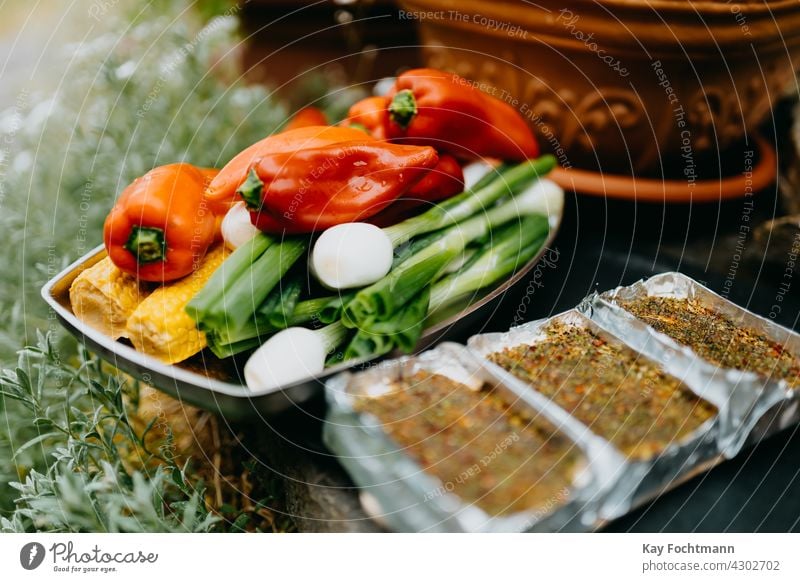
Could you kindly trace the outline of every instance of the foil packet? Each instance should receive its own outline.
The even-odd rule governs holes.
[[[329,411],[323,431],[324,442],[336,455],[362,493],[362,503],[374,519],[392,531],[461,532],[585,531],[599,522],[602,503],[606,500],[624,461],[607,443],[594,437],[568,415],[552,407],[539,395],[486,369],[463,345],[446,343],[417,356],[410,356],[383,362],[366,371],[341,373],[325,385]],[[389,397],[397,382],[421,372],[444,377],[476,391],[487,385],[492,387],[512,408],[547,424],[553,431],[571,441],[578,454],[578,461],[571,473],[571,484],[544,505],[504,514],[491,514],[480,507],[459,497],[454,489],[420,465],[403,447],[390,437],[378,418],[356,407],[357,399]],[[472,477],[468,467],[464,467],[464,478],[480,478],[480,474]]]
[[[707,308],[720,313],[738,326],[755,330],[767,338],[782,345],[795,354],[800,354],[800,335],[729,301],[687,276],[675,271],[657,275],[631,285],[588,297],[577,307],[580,311],[642,353],[659,362],[671,373],[678,373],[685,367],[694,390],[720,410],[718,441],[718,451],[727,458],[732,458],[745,447],[795,423],[800,419],[800,389],[791,389],[784,380],[772,378],[752,372],[720,367],[704,359],[689,347],[654,329],[630,312],[621,307],[620,303],[648,297],[660,297],[692,300]]]
[[[747,446],[800,421],[800,388],[776,378],[717,366],[622,308],[619,303],[649,296],[691,299],[723,315],[738,326],[754,330],[794,354],[800,353],[800,335],[734,304],[681,273],[665,273],[631,285],[588,297],[573,310],[498,333],[472,336],[466,347],[448,343],[418,355],[383,362],[367,371],[341,373],[326,384],[329,412],[323,438],[361,489],[362,503],[372,516],[394,531],[590,531],[737,453]],[[353,403],[361,396],[388,393],[394,383],[421,371],[440,375],[476,390],[489,384],[517,409],[540,417],[581,451],[581,468],[575,472],[567,495],[547,508],[494,516],[449,491],[442,481],[427,472],[390,437],[376,417],[357,410]],[[669,442],[648,457],[628,455],[598,434],[605,431],[585,424],[542,392],[543,387],[524,370],[515,374],[491,360],[491,355],[523,345],[531,346],[546,339],[548,327],[555,323],[587,330],[613,346],[629,349],[661,372],[672,377],[669,382],[692,394],[691,402],[704,402],[703,423]]]
[[[717,446],[719,425],[719,406],[717,413],[681,439],[674,439],[659,452],[646,459],[630,458],[573,417],[573,422],[581,425],[583,434],[603,441],[607,447],[615,450],[616,458],[622,460],[614,466],[614,481],[605,489],[598,513],[600,520],[609,520],[620,516],[672,486],[689,478],[719,461]],[[617,335],[599,325],[577,310],[570,311],[545,319],[527,323],[504,332],[473,336],[468,342],[469,350],[494,375],[521,391],[527,390],[535,393],[543,401],[541,406],[572,417],[552,400],[536,391],[536,386],[516,376],[488,358],[493,354],[524,345],[529,346],[548,339],[546,331],[553,323],[587,330],[613,346],[637,350]],[[656,360],[642,353],[646,358],[682,383],[684,387],[700,399],[713,404],[704,398],[689,370],[680,366],[680,357],[675,359],[675,368],[667,370]]]

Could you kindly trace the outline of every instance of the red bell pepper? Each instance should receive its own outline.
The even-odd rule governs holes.
[[[464,177],[462,168],[458,161],[452,156],[445,154],[440,156],[437,165],[420,180],[408,193],[405,197],[408,201],[433,202],[445,199],[462,192],[464,188]]]
[[[389,139],[430,146],[464,159],[471,159],[487,157],[511,161],[519,161],[538,157],[539,148],[533,133],[519,112],[505,102],[477,89],[468,81],[454,74],[432,69],[415,69],[399,75],[388,96],[390,100],[387,133]]]
[[[375,96],[362,99],[349,108],[347,117],[342,124],[348,127],[362,129],[375,138],[381,140],[387,139],[387,130],[389,119],[389,113],[388,108],[391,100],[384,96]]]
[[[238,191],[250,210],[252,223],[264,231],[297,233],[318,231],[341,223],[363,220],[379,212],[396,199],[406,194],[439,160],[434,148],[394,144],[372,140],[366,140],[333,144],[268,155],[254,161],[247,179]]]
[[[329,124],[326,114],[318,108],[313,106],[307,106],[294,114],[294,115],[284,128],[284,131],[313,126],[325,126]]]
[[[273,154],[290,153],[306,148],[319,147],[349,141],[364,141],[372,139],[362,131],[344,127],[320,126],[307,126],[271,135],[245,149],[228,162],[211,182],[205,192],[205,198],[212,211],[216,214],[225,214],[232,204],[240,200],[235,190],[246,180],[250,168],[256,160]]]

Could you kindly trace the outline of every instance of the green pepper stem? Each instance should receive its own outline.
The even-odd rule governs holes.
[[[416,101],[412,91],[408,90],[401,90],[393,98],[388,108],[390,118],[404,129],[406,129],[418,112]]]
[[[244,183],[239,186],[236,191],[244,201],[246,206],[250,210],[257,210],[261,208],[262,202],[261,196],[264,184],[255,171],[251,168]]]
[[[348,127],[362,131],[369,134],[370,133],[366,126],[360,123],[350,123]]]
[[[166,260],[166,242],[163,229],[155,227],[149,227],[133,226],[131,233],[124,247],[135,256],[139,264],[145,264],[162,261]]]

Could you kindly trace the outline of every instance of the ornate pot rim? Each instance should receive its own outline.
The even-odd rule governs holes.
[[[514,24],[529,33],[519,40],[525,42],[550,41],[560,38],[569,42],[573,41],[555,26],[566,11],[585,31],[603,31],[603,43],[609,47],[625,48],[638,44],[638,39],[646,39],[648,43],[659,47],[662,54],[689,51],[701,56],[703,51],[722,52],[750,51],[750,45],[779,50],[800,43],[800,11],[797,0],[752,0],[728,3],[723,0],[573,0],[568,8],[552,0],[461,0],[455,3],[450,0],[400,0],[400,5],[419,12],[426,11],[456,12],[484,16],[492,22]],[[498,38],[509,36],[502,27],[487,27],[468,19],[439,18],[423,20],[420,24],[474,30],[479,29]]]

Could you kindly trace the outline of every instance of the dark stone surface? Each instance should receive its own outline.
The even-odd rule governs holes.
[[[312,421],[319,409],[303,411],[298,411],[266,430],[263,425],[253,432],[258,459],[263,465],[263,469],[272,473],[282,482],[283,497],[281,510],[290,516],[300,532],[373,532],[381,530],[362,510],[357,490],[338,463],[321,445],[320,423]]]

